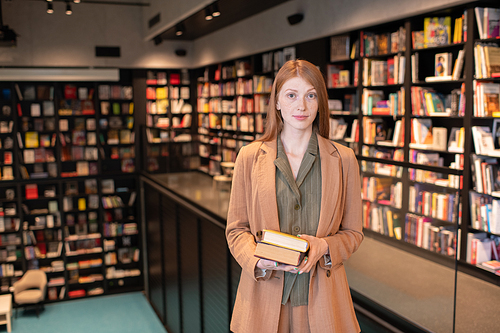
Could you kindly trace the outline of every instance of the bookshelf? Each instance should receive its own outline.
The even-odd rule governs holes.
[[[1,152],[3,156],[3,161],[0,167],[0,181],[11,180],[15,177],[13,166],[14,162],[14,152],[15,148],[13,135],[12,135],[15,129],[14,116],[15,109],[13,103],[14,98],[12,89],[7,85],[2,85],[0,88],[2,92],[0,100],[1,113],[0,116],[0,134]]]
[[[80,83],[74,84],[68,83],[61,87],[64,89],[58,91],[60,94],[59,98],[58,115],[60,150],[61,154],[60,159],[60,163],[61,177],[68,177],[96,175],[99,169],[98,162],[97,131],[97,123],[94,99],[95,86],[91,83],[85,84]]]
[[[24,249],[24,257],[27,269],[42,269],[47,273],[48,283],[48,293],[50,301],[57,299],[52,294],[58,294],[61,288],[65,284],[63,256],[63,239],[62,218],[60,208],[61,191],[58,184],[47,180],[39,180],[41,181],[27,183],[21,186],[23,215],[22,234]]]
[[[499,146],[497,130],[499,104],[497,100],[497,91],[500,87],[498,60],[495,60],[495,54],[499,54],[498,23],[488,21],[500,13],[499,5],[487,4],[483,6],[479,5],[469,12],[474,18],[474,27],[473,42],[467,51],[474,55],[470,62],[470,77],[474,78],[471,83],[472,94],[473,98],[470,104],[471,110],[469,118],[471,131],[470,146],[470,158],[469,162],[470,184],[467,198],[469,201],[468,208],[470,216],[470,222],[467,227],[467,232],[461,239],[468,244],[464,259],[467,263],[480,267],[492,275],[497,271],[481,263],[497,259],[494,255],[498,250],[498,245],[500,237],[497,220],[497,208],[498,200],[496,171],[498,167],[498,150]]]
[[[193,121],[193,110],[191,98],[191,83],[190,72],[186,69],[179,70],[148,70],[146,77],[146,116],[145,137],[147,144],[144,160],[144,168],[149,172],[154,173],[196,169],[199,164],[199,160],[197,152],[197,144],[193,137],[192,125]]]
[[[114,84],[98,84],[99,122],[98,131],[101,159],[104,163],[101,162],[101,174],[111,174],[119,170],[124,173],[132,173],[136,171],[135,156],[136,158],[135,143],[134,108],[133,97],[133,88],[129,85]]]
[[[20,166],[21,176],[23,179],[34,178],[45,178],[49,177],[54,178],[58,177],[59,173],[57,162],[56,150],[58,125],[55,110],[54,92],[55,88],[53,84],[33,83],[16,84],[15,87],[18,94],[17,110],[18,120],[17,139],[20,152],[18,155]]]
[[[75,290],[80,291],[80,295],[94,295],[100,291],[103,292],[103,276],[101,271],[102,261],[101,229],[99,223],[99,203],[100,199],[99,195],[97,179],[93,178],[82,178],[78,180],[66,181],[64,185],[63,208],[65,225],[64,228],[64,239],[66,262],[66,270],[68,274],[68,297],[72,298],[76,294]]]
[[[196,84],[197,100],[199,151],[200,161],[199,170],[213,176],[221,174],[221,162],[234,162],[239,149],[259,137],[264,131],[264,124],[274,76],[286,59],[295,58],[295,46],[290,46],[235,60],[209,66],[199,69],[195,73],[197,80]]]
[[[19,188],[14,185],[3,187],[0,188],[0,199],[3,216],[0,217],[0,237],[1,241],[0,252],[1,283],[0,288],[0,293],[5,293],[9,292],[9,288],[19,277],[22,273],[24,264],[23,259],[23,247],[19,233],[21,229],[21,216],[19,204]]]
[[[105,289],[109,292],[115,292],[121,288],[128,288],[140,286],[142,277],[141,268],[142,262],[140,254],[141,250],[141,244],[139,236],[140,225],[138,219],[138,212],[136,207],[137,191],[137,179],[126,177],[112,178],[101,179],[102,203],[102,226],[105,272],[107,284]]]
[[[132,240],[125,239],[123,234],[104,235],[108,224],[102,199],[109,195],[101,192],[101,182],[105,179],[120,179],[116,188],[130,187],[126,203],[130,200],[131,193],[136,191],[137,173],[135,155],[136,151],[132,80],[127,81],[131,75],[122,71],[123,77],[120,82],[0,82],[0,108],[0,140],[4,161],[0,166],[0,293],[8,292],[9,288],[27,269],[38,268],[46,271],[48,280],[46,302],[53,302],[108,293],[142,289],[142,259],[135,249],[140,247],[138,221],[121,221],[123,226],[127,222],[127,234],[133,226]],[[116,267],[105,263],[104,240],[118,239],[116,248],[123,258],[130,254],[132,258],[139,258],[123,267],[118,267],[114,275],[107,274],[107,269]],[[137,217],[137,203],[134,199],[126,211],[135,210],[135,214],[126,215]],[[118,143],[112,141],[116,134],[109,131],[118,132]]]
[[[373,55],[372,51],[360,56],[361,67],[359,80],[362,84],[360,101],[362,114],[358,119],[363,125],[360,134],[361,153],[358,157],[360,161],[363,183],[363,224],[369,235],[374,233],[393,238],[409,251],[420,255],[451,266],[453,257],[458,256],[460,269],[498,285],[498,278],[472,258],[490,251],[492,244],[497,244],[500,240],[494,229],[489,229],[478,213],[492,207],[493,201],[491,194],[478,193],[474,169],[489,164],[491,174],[497,162],[494,153],[474,156],[473,136],[469,134],[474,126],[489,127],[491,133],[495,119],[490,115],[478,117],[482,111],[480,105],[473,105],[479,100],[477,87],[483,82],[495,83],[495,79],[477,79],[478,73],[474,74],[474,44],[484,41],[477,39],[476,23],[473,6],[459,6],[371,28],[375,35],[394,30],[399,26],[405,30],[405,47],[396,55],[407,60],[405,67],[400,67],[399,72],[404,74],[404,78],[393,84],[373,78],[377,71],[373,66],[375,61],[387,61],[382,67],[390,76],[389,60],[396,62],[394,54]],[[377,100],[390,100],[389,93],[396,93],[400,111],[373,115],[374,110],[379,113]],[[428,37],[432,19],[451,37],[433,43]],[[392,144],[377,140],[377,127],[381,124],[384,129],[392,130]],[[394,139],[397,121],[402,121],[402,138]],[[441,78],[438,70],[441,66],[449,68]],[[373,199],[390,195],[389,199],[381,203]],[[488,248],[482,252],[474,249],[481,245]],[[359,32],[361,40],[365,35],[364,30]],[[443,58],[449,62],[442,66]],[[489,183],[489,190],[493,190],[493,185]],[[491,259],[488,253],[484,258]]]

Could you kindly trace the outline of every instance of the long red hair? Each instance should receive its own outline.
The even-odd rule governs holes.
[[[283,65],[279,71],[273,83],[272,89],[269,102],[266,121],[266,128],[264,134],[259,140],[262,141],[270,141],[276,138],[283,128],[283,120],[280,112],[276,107],[277,99],[282,88],[285,82],[295,77],[299,77],[305,80],[315,88],[318,99],[318,113],[313,123],[313,127],[317,128],[319,134],[325,138],[329,138],[329,127],[330,123],[329,119],[328,96],[324,79],[321,72],[310,62],[303,60],[290,60]]]

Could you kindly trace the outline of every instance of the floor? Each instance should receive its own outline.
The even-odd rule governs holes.
[[[14,317],[12,321],[12,333],[25,333],[29,332],[44,333],[138,333],[167,333],[162,324],[149,304],[142,292],[133,292],[124,294],[94,297],[85,299],[48,304],[37,319],[35,311],[20,311],[16,320],[14,311]],[[0,332],[6,332],[6,325],[0,325]]]

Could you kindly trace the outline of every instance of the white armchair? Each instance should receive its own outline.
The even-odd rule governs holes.
[[[36,307],[37,318],[41,307],[43,310],[43,303],[45,299],[47,283],[46,272],[39,270],[27,270],[22,278],[14,283],[13,286],[14,303],[17,305],[16,310],[16,318],[17,316],[17,308],[20,306],[26,307],[32,305]]]

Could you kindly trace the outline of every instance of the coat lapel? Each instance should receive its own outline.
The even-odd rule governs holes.
[[[257,161],[256,169],[257,173],[257,181],[256,183],[258,199],[260,203],[262,216],[266,218],[262,221],[263,228],[280,231],[280,227],[278,213],[276,195],[276,167],[273,161],[276,159],[277,147],[277,140],[266,142],[262,142],[261,149]]]
[[[334,221],[333,217],[335,213],[342,214],[339,210],[341,201],[341,190],[343,186],[341,172],[342,165],[339,153],[332,143],[328,140],[318,135],[318,142],[320,153],[321,162],[322,190],[321,209],[316,237],[325,237],[332,228],[332,224]]]

